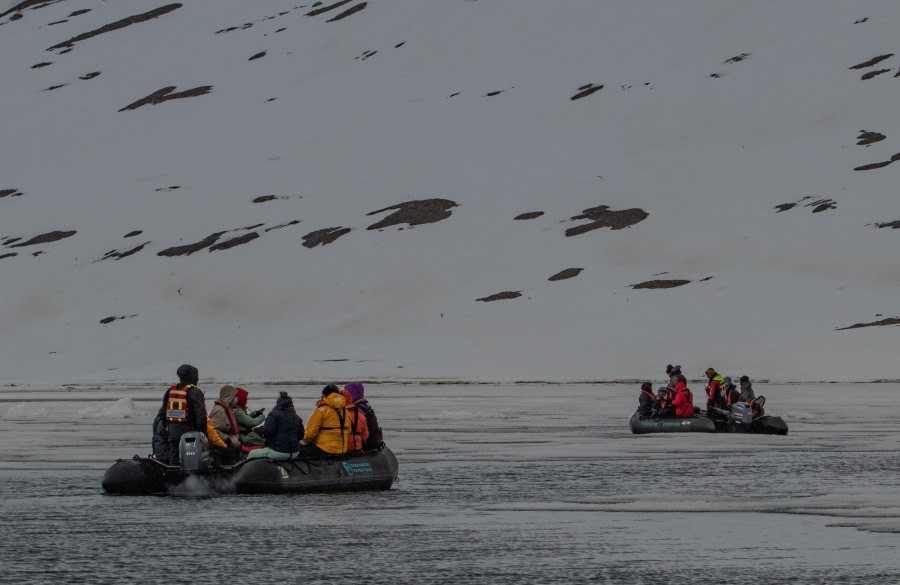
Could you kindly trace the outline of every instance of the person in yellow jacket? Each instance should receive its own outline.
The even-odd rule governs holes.
[[[317,401],[317,407],[308,422],[301,445],[301,457],[315,456],[326,454],[334,455],[347,453],[351,428],[351,418],[346,409],[346,402],[338,387],[334,384],[330,384],[322,390],[322,398]]]

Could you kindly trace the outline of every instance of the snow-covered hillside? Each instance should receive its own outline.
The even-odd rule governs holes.
[[[32,0],[0,3],[0,331],[0,382],[16,384],[170,380],[183,361],[199,366],[202,378],[236,381],[350,380],[576,381],[661,378],[666,363],[680,363],[696,379],[709,365],[726,374],[784,381],[899,379],[900,228],[900,122],[895,108],[900,87],[900,4],[893,2],[698,0],[687,1],[379,0],[305,4],[281,1]]]

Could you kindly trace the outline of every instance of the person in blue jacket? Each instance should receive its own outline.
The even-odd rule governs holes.
[[[292,399],[287,392],[282,391],[277,399],[275,408],[271,411],[263,424],[253,429],[264,438],[266,447],[252,450],[248,453],[247,459],[266,457],[276,460],[288,460],[297,458],[300,451],[300,441],[304,435],[304,425],[302,420],[296,413]]]

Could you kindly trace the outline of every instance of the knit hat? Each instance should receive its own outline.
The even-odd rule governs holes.
[[[666,368],[666,374],[669,375],[670,375],[673,370],[673,366],[672,364],[668,364]]]
[[[177,369],[176,374],[178,376],[180,383],[197,385],[199,378],[199,374],[197,368],[188,364],[184,364]]]
[[[740,377],[740,384],[749,384],[750,382],[750,380],[748,376],[744,375]]]
[[[651,382],[644,382],[641,387],[642,392],[643,391],[652,391],[652,386]]]
[[[276,402],[276,408],[281,409],[285,409],[293,407],[293,402],[291,398],[286,391],[282,391],[279,393],[279,397]]]
[[[705,372],[706,375],[709,376],[713,375],[717,372],[712,368],[708,368]]]

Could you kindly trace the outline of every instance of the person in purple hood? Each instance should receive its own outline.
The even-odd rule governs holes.
[[[364,387],[362,383],[358,382],[352,382],[345,385],[344,390],[346,390],[350,397],[350,401],[348,405],[352,404],[360,412],[365,416],[368,428],[368,437],[363,443],[362,447],[363,451],[374,450],[380,448],[383,444],[383,435],[373,408],[368,402],[364,395]]]

